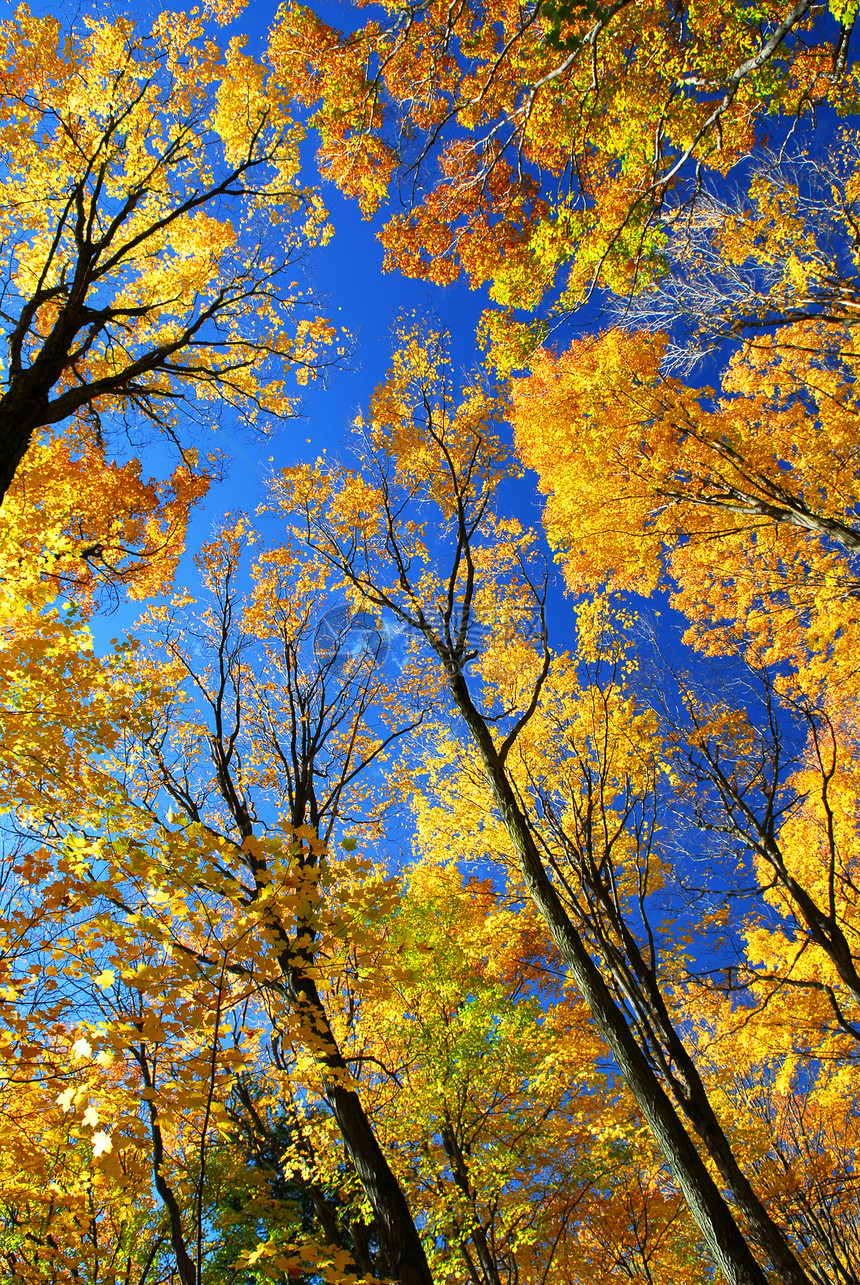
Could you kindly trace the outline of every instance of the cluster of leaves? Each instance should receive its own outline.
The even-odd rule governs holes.
[[[626,295],[660,279],[682,210],[689,209],[707,176],[723,177],[741,166],[766,129],[781,129],[817,104],[845,113],[857,110],[857,81],[847,53],[854,9],[797,4],[662,4],[656,0],[518,5],[474,1],[463,5],[382,3],[382,16],[340,33],[309,7],[288,4],[272,29],[271,54],[277,75],[313,110],[322,173],[373,215],[396,183],[407,209],[388,215],[380,233],[388,267],[445,285],[463,273],[474,287],[486,283],[502,312],[486,314],[486,336],[496,341],[498,362],[515,366],[535,343],[535,324],[521,313],[546,303],[562,313],[578,308],[600,284]]]

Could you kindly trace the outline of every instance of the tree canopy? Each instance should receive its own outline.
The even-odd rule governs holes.
[[[543,2],[524,6],[382,4],[343,16],[287,3],[250,39],[229,34],[233,5],[141,20],[97,8],[72,18],[19,10],[0,24],[3,381],[0,390],[0,1264],[11,1285],[373,1285],[678,1285],[856,1285],[860,1278],[858,1175],[860,740],[856,713],[860,458],[856,382],[860,252],[853,6]],[[304,259],[332,236],[321,183],[335,183],[375,227],[389,268],[446,286],[464,273],[488,305],[473,348],[453,351],[443,318],[397,320],[388,372],[377,372],[340,450],[301,452],[290,429],[300,384],[341,359],[348,345],[303,277]],[[265,491],[219,501],[224,473],[204,434],[223,421],[272,453]],[[123,608],[111,641],[105,612]]]

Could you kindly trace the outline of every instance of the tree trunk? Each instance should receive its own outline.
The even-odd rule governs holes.
[[[26,391],[13,387],[0,401],[0,506],[29,447],[34,432],[43,422],[40,412],[46,410],[48,402],[47,395],[43,398],[27,397]]]
[[[315,1056],[321,1072],[325,1097],[331,1109],[357,1175],[373,1210],[382,1251],[387,1261],[387,1272],[402,1285],[434,1285],[423,1247],[403,1192],[380,1147],[357,1093],[347,1086],[351,1075],[338,1047],[315,983],[294,963],[291,948],[279,951],[279,961],[291,999],[298,1014],[308,1022],[314,1032]]]

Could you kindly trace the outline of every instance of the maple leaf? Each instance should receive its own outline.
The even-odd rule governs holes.
[[[94,1133],[92,1138],[93,1152],[94,1157],[98,1158],[102,1155],[111,1153],[113,1149],[113,1143],[109,1134],[99,1130]]]

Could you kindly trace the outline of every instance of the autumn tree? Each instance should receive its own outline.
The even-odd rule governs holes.
[[[270,1033],[306,1049],[312,1081],[322,1075],[325,1116],[337,1123],[356,1180],[368,1199],[383,1269],[405,1280],[430,1280],[424,1251],[400,1188],[356,1092],[319,991],[315,959],[325,927],[325,842],[359,776],[411,722],[403,704],[391,703],[389,730],[373,731],[366,714],[380,687],[372,655],[315,654],[313,644],[327,590],[325,571],[301,564],[288,547],[260,560],[256,594],[241,616],[236,577],[245,533],[242,522],[205,550],[201,563],[211,600],[195,622],[190,597],[152,615],[163,651],[150,664],[126,648],[105,665],[87,656],[92,700],[116,705],[101,729],[100,752],[91,741],[77,786],[68,760],[59,757],[12,806],[30,841],[17,875],[47,887],[34,916],[17,934],[7,964],[24,997],[43,970],[26,971],[41,949],[62,961],[51,970],[97,982],[85,1028],[86,1062],[63,1106],[74,1109],[80,1092],[105,1095],[117,1125],[107,1149],[120,1165],[124,1146],[148,1152],[180,1278],[188,1285],[199,1280],[208,1233],[203,1213],[204,1163],[217,1133],[232,1128],[227,1110],[230,1087]],[[100,1057],[117,1066],[122,1084],[115,1093],[97,1085]],[[76,1006],[66,999],[52,1019],[62,1028]],[[237,1012],[257,1015],[242,1040]],[[256,647],[259,669],[247,656]]]
[[[37,432],[73,420],[84,442],[98,444],[116,423],[126,424],[134,441],[144,423],[185,451],[187,417],[216,418],[224,405],[261,428],[290,413],[294,400],[286,380],[291,370],[303,380],[318,370],[333,333],[295,279],[301,258],[329,234],[319,197],[298,179],[298,143],[302,133],[279,89],[271,93],[267,71],[234,41],[222,51],[199,15],[163,13],[145,30],[124,17],[81,19],[67,28],[55,17],[36,18],[24,4],[0,26],[3,171],[0,204],[3,232],[0,307],[8,350],[0,408],[0,498],[4,497]]]

